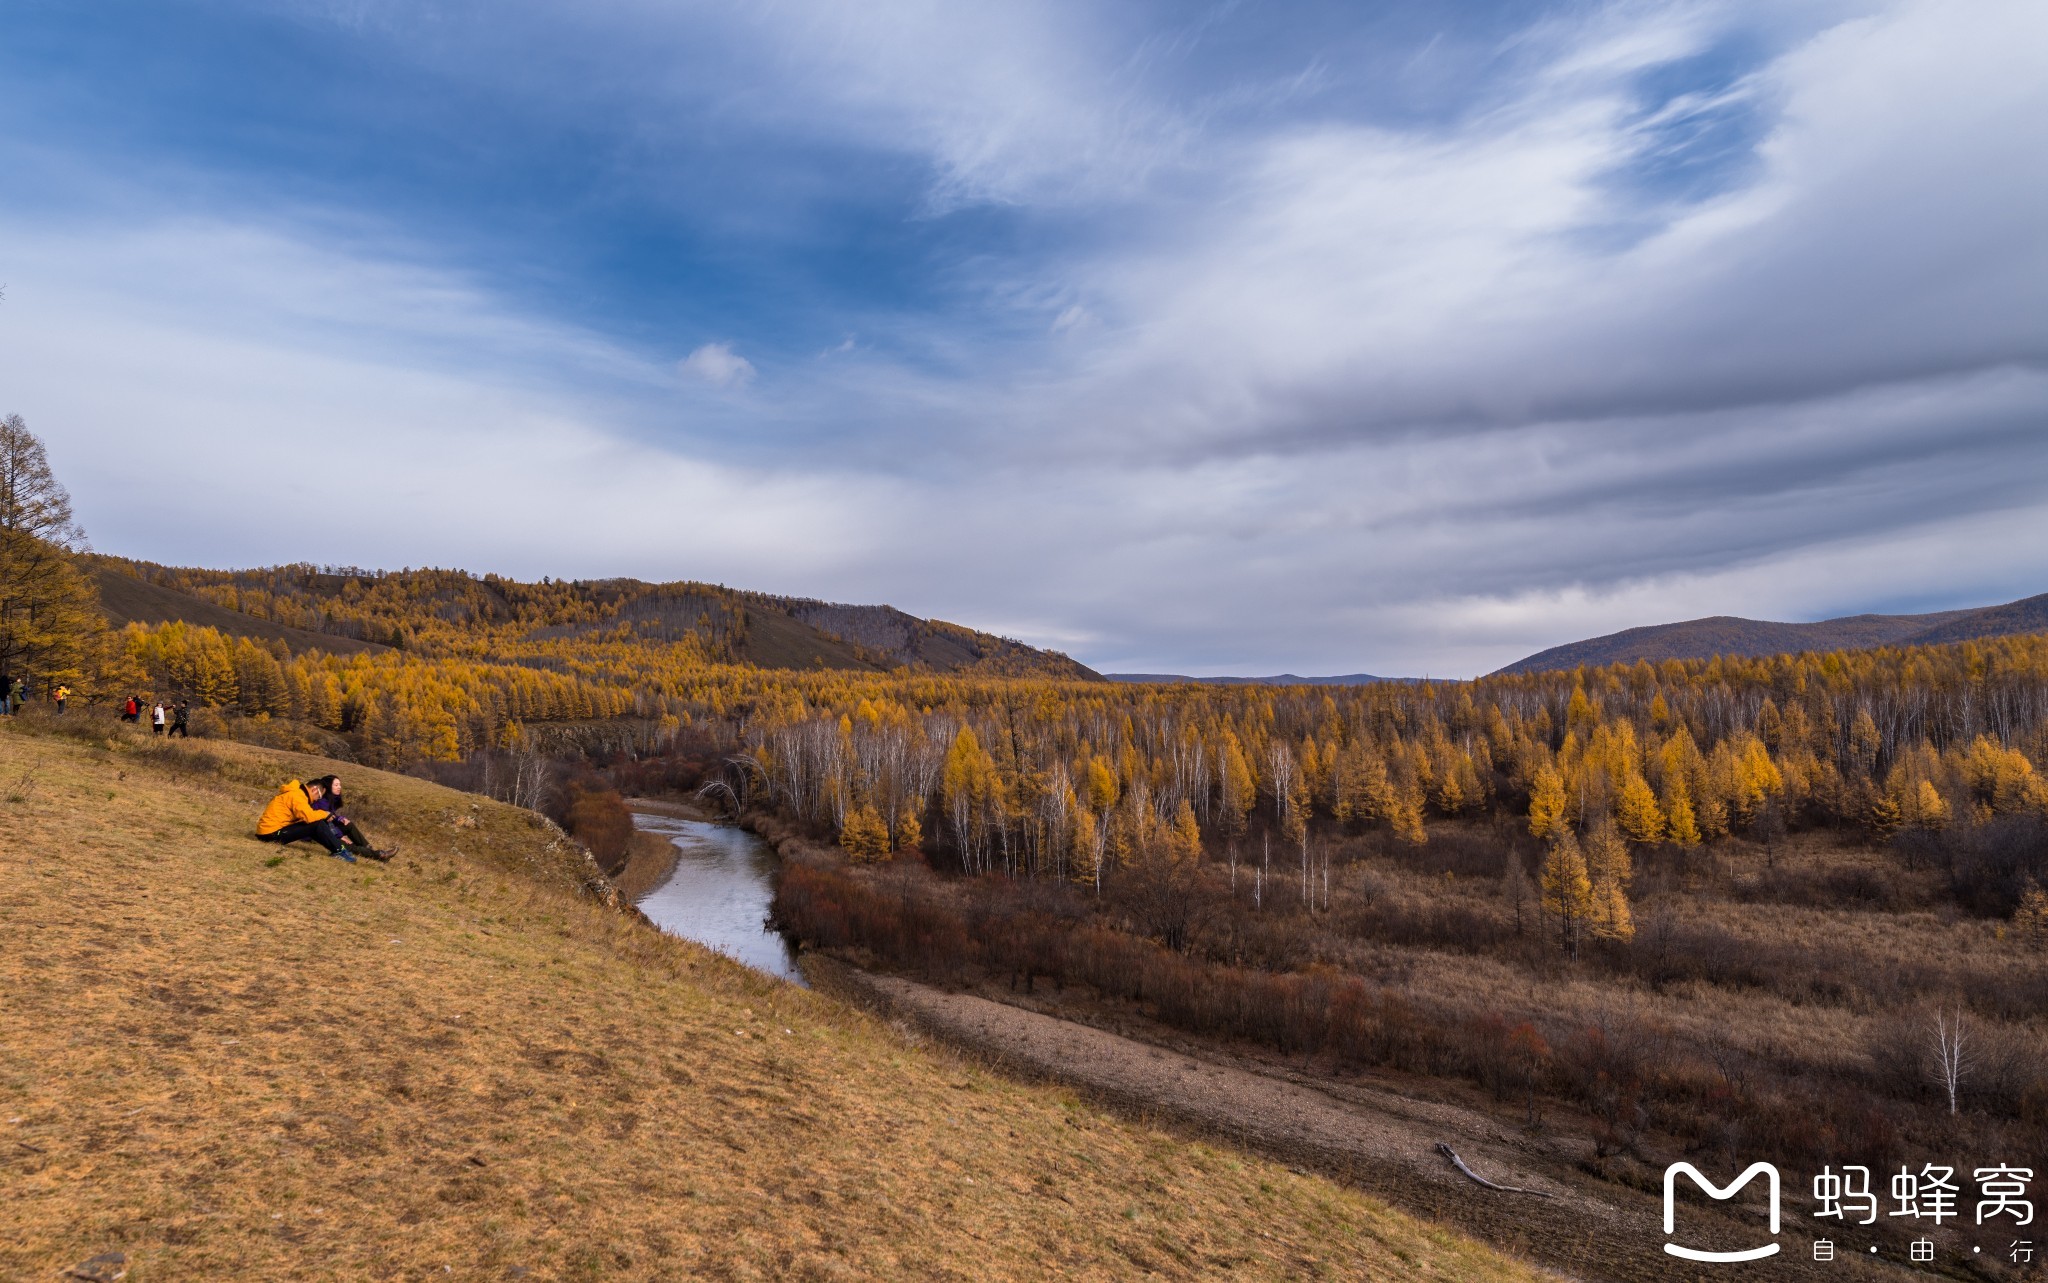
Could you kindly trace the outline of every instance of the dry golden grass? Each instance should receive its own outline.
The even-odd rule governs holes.
[[[375,837],[402,839],[408,852],[391,869],[288,854],[245,836],[270,784],[330,763],[239,745],[84,741],[9,725],[0,731],[0,1278],[41,1279],[102,1250],[126,1251],[136,1283],[191,1279],[578,1278],[1537,1278],[1532,1268],[1322,1180],[1108,1117],[1060,1092],[1018,1085],[915,1043],[830,999],[777,984],[579,897],[580,861],[522,813],[406,778],[346,767],[352,806]]]

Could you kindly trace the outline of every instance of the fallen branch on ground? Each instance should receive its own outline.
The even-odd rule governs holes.
[[[1502,1192],[1526,1194],[1538,1197],[1549,1198],[1554,1196],[1545,1191],[1502,1185],[1482,1177],[1470,1169],[1466,1164],[1447,1143],[1438,1141],[1435,1148],[1452,1163],[1458,1171],[1477,1184],[1486,1188]]]

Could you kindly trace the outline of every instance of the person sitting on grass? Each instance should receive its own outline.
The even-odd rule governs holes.
[[[326,813],[339,835],[347,841],[355,854],[381,861],[388,861],[400,852],[396,843],[381,849],[373,847],[358,825],[350,818],[341,813],[341,783],[337,775],[327,775],[308,783],[320,786],[322,795],[312,803],[318,809]]]
[[[356,858],[341,839],[326,812],[314,804],[325,795],[320,782],[305,783],[293,779],[268,803],[258,821],[257,834],[259,840],[284,844],[305,840],[316,841],[332,855],[353,864]]]

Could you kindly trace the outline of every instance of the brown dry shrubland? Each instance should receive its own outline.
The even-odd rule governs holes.
[[[1134,867],[1099,896],[1091,888],[939,877],[910,862],[867,871],[823,861],[787,867],[776,916],[805,942],[945,984],[983,985],[984,992],[1066,989],[1077,1013],[1106,1004],[1172,1030],[1266,1048],[1332,1074],[1395,1073],[1424,1093],[1446,1080],[1490,1093],[1504,1122],[1547,1114],[1548,1126],[1580,1129],[1618,1177],[1639,1182],[1681,1154],[1773,1160],[1809,1174],[1828,1163],[2048,1164],[2048,955],[2003,925],[1961,913],[1943,879],[1900,853],[1802,833],[1768,848],[1738,840],[1708,853],[1650,849],[1639,856],[1634,940],[1590,942],[1568,959],[1538,904],[1525,904],[1519,930],[1504,861],[1527,858],[1527,837],[1481,824],[1444,825],[1421,848],[1339,837],[1330,843],[1328,900],[1315,861],[1306,902],[1294,867],[1263,880],[1210,858],[1193,873]],[[1971,1044],[1954,1114],[1934,1073],[1932,1012],[1962,1013]],[[1183,944],[1158,926],[1165,899]],[[1871,889],[1855,898],[1826,891],[1845,884]]]
[[[1323,1180],[1110,1118],[1058,1091],[1021,1086],[929,1049],[827,998],[770,981],[596,904],[582,889],[589,867],[528,814],[407,778],[242,745],[159,744],[75,719],[73,727],[0,725],[0,1278],[43,1278],[103,1250],[127,1253],[135,1281],[205,1278],[681,1278],[1385,1277],[1488,1280],[1534,1277],[1528,1267]],[[247,836],[257,806],[285,776],[340,768],[355,812],[374,837],[406,844],[395,866],[355,866],[257,844]]]

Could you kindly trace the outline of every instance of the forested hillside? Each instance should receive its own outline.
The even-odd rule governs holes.
[[[1187,828],[1221,845],[1259,829],[1299,846],[1313,823],[1332,823],[1419,845],[1437,821],[1532,813],[1537,834],[1615,830],[1629,843],[1689,846],[1814,826],[1881,835],[2040,805],[2048,642],[2026,637],[1951,646],[1618,666],[1583,672],[1505,675],[1465,684],[1394,683],[1317,687],[1146,685],[1067,679],[1087,671],[1064,660],[890,617],[684,585],[517,583],[448,571],[335,577],[301,569],[253,573],[153,571],[155,584],[274,625],[376,644],[345,655],[183,624],[133,625],[115,635],[116,670],[236,716],[338,736],[364,760],[395,765],[534,745],[534,731],[551,724],[617,724],[634,732],[608,742],[645,756],[679,735],[751,757],[781,807],[835,832],[874,820],[896,845],[909,824],[966,867],[1092,880]],[[770,667],[744,661],[748,646],[779,628],[813,628],[791,610],[850,628],[831,640],[862,664]],[[878,668],[882,657],[912,645],[948,649],[953,669]]]
[[[390,572],[298,565],[236,571],[177,568],[110,557],[94,558],[103,606],[116,624],[182,621],[236,635],[345,652],[379,646],[431,655],[471,655],[488,648],[510,659],[519,643],[595,639],[684,645],[704,660],[775,668],[932,671],[1090,679],[1096,674],[1063,655],[941,621],[920,619],[885,606],[850,606],[687,583],[650,584],[630,579],[525,583],[493,575],[425,569]]]

